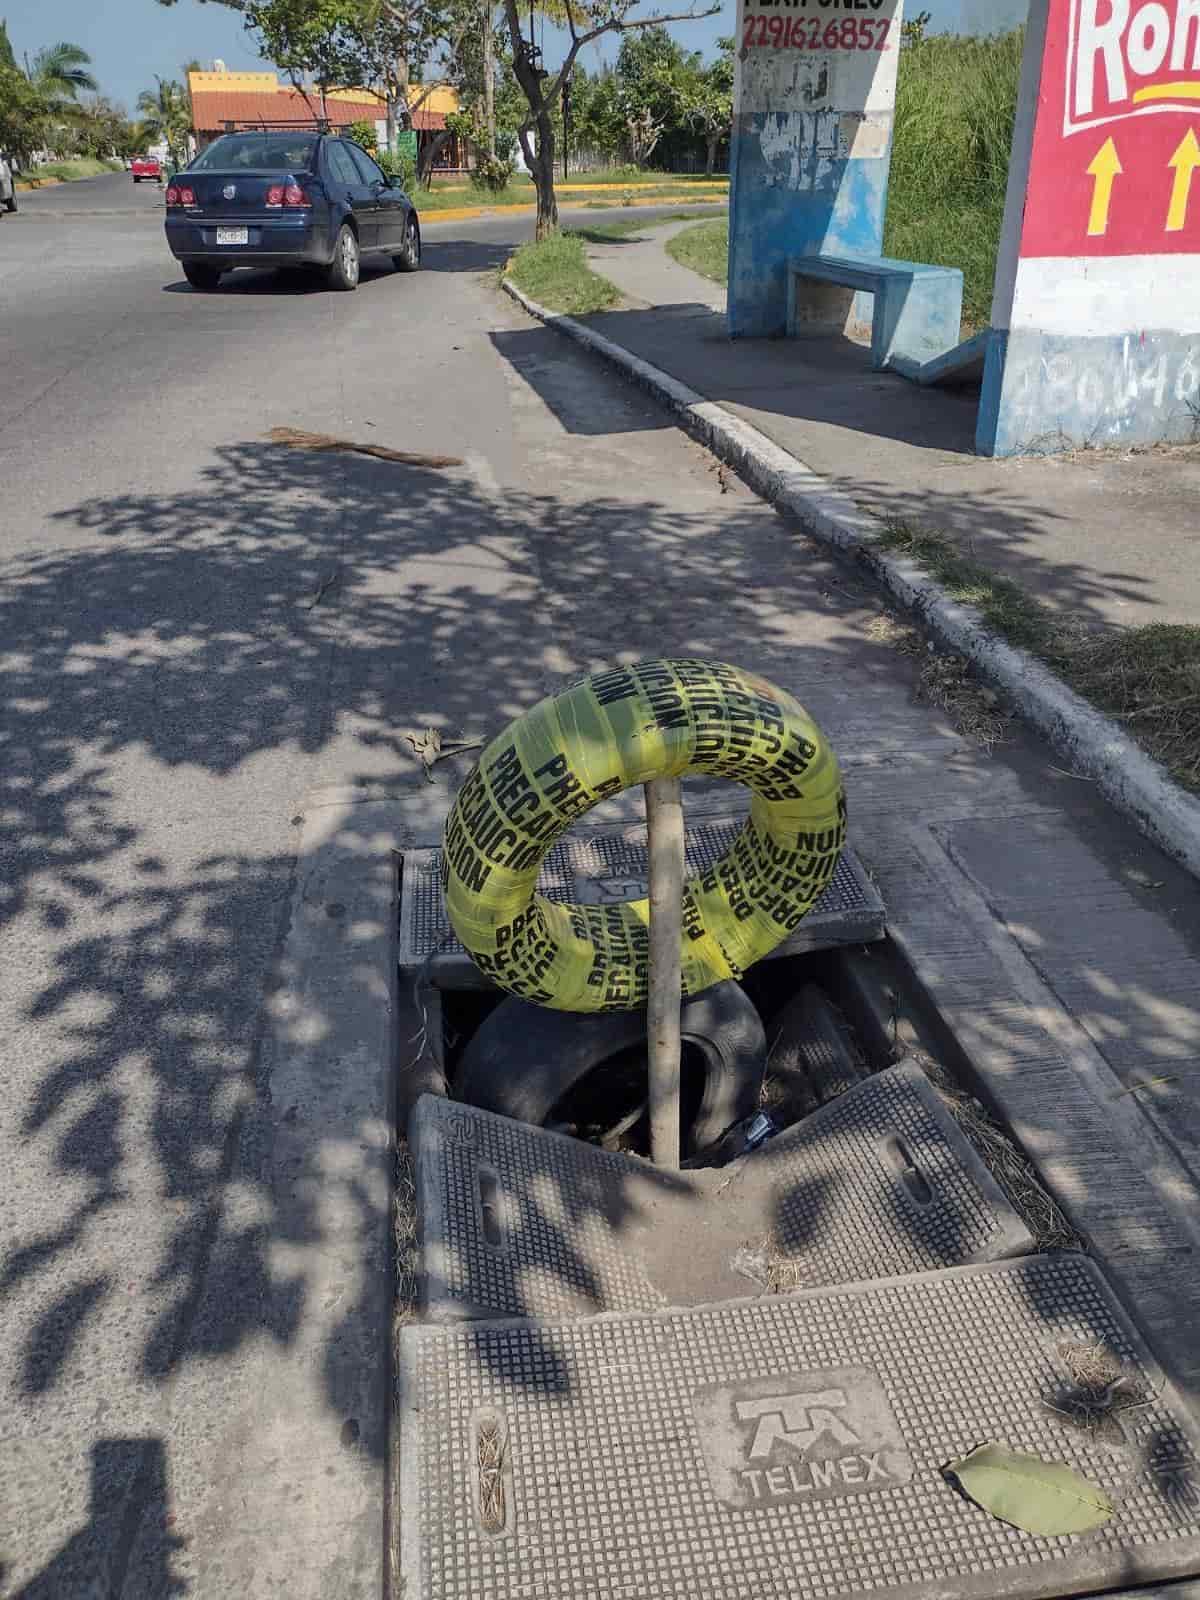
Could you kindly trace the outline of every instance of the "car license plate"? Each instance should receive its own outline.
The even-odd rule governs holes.
[[[216,245],[244,245],[248,243],[248,227],[217,227],[216,232]]]

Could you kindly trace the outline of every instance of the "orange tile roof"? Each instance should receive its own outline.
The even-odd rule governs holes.
[[[222,132],[226,121],[254,124],[261,119],[267,123],[294,123],[301,126],[313,123],[314,111],[296,90],[281,87],[272,92],[244,90],[194,90],[192,95],[193,123],[198,133]],[[381,120],[382,109],[376,100],[328,99],[325,113],[332,127],[343,127],[357,120]],[[444,114],[420,111],[413,113],[413,127],[423,131],[441,130],[445,125]],[[316,116],[320,115],[320,97],[314,93],[310,97]]]

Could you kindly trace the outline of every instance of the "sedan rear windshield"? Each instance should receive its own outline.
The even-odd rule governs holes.
[[[189,171],[246,171],[287,173],[299,170],[311,170],[316,143],[313,136],[273,137],[247,133],[226,135],[214,141],[189,166]]]

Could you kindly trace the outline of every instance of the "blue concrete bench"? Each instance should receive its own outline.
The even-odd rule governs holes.
[[[959,343],[963,279],[961,270],[873,256],[812,254],[789,259],[787,333],[793,337],[805,323],[805,284],[836,285],[874,296],[871,329],[872,366],[886,369],[895,357],[922,364],[953,348]]]

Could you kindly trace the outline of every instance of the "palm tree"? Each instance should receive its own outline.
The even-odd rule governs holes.
[[[91,56],[81,47],[66,40],[40,50],[35,56],[28,74],[31,84],[49,104],[60,108],[67,102],[75,102],[80,91],[98,92],[98,82],[88,68],[91,64]]]
[[[147,133],[166,144],[171,162],[177,162],[186,147],[186,140],[191,124],[191,116],[186,89],[176,80],[166,80],[156,76],[156,89],[143,91],[137,100],[137,109]]]

